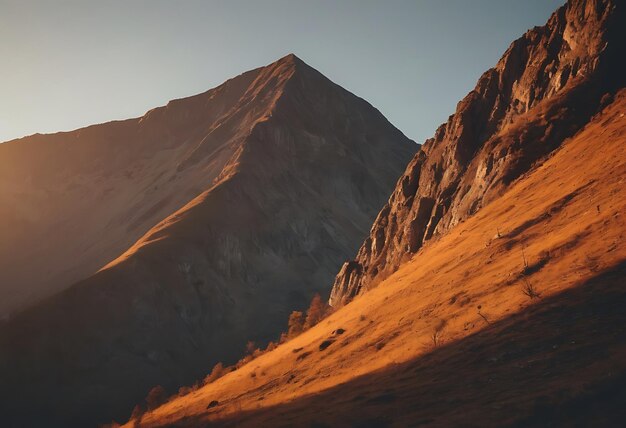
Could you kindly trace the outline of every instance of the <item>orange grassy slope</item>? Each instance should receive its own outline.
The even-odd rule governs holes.
[[[143,417],[141,426],[189,425],[264,426],[362,426],[538,424],[552,420],[567,423],[589,421],[606,426],[621,420],[620,404],[626,397],[626,310],[626,249],[623,242],[626,229],[626,91],[620,92],[615,101],[543,163],[522,177],[509,191],[440,238],[427,244],[408,262],[376,288],[360,296],[314,328],[209,385],[166,404]],[[531,299],[527,294],[528,283],[539,296]],[[327,339],[333,342],[323,351],[318,346]],[[220,404],[206,408],[213,399]],[[333,335],[340,327],[346,332]]]

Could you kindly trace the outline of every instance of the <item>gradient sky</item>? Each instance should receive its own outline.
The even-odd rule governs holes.
[[[205,91],[244,71],[267,64],[291,52],[342,86],[369,101],[409,137],[421,143],[454,111],[456,104],[474,85],[481,73],[494,64],[513,40],[535,25],[542,25],[563,0],[415,0],[411,1],[325,0],[244,0],[215,1],[154,0],[132,1],[0,0],[0,142],[30,134],[74,129],[94,123],[139,116],[169,100]]]

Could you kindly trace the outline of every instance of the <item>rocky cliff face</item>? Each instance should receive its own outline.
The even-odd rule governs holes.
[[[496,66],[483,74],[474,89],[458,105],[456,111],[423,146],[410,163],[389,200],[379,214],[355,259],[344,264],[335,280],[330,300],[332,305],[344,304],[359,293],[372,287],[396,270],[401,263],[419,250],[425,242],[455,226],[495,198],[511,183],[560,146],[565,139],[575,134],[601,107],[609,102],[612,94],[623,82],[625,71],[623,64],[625,8],[622,2],[607,0],[572,0],[555,12],[545,26],[533,28],[511,45]]]
[[[189,146],[174,168],[180,176],[189,169],[201,171],[219,162],[220,170],[213,180],[194,183],[206,186],[193,200],[158,221],[126,251],[95,274],[0,325],[0,376],[12,395],[0,405],[4,417],[18,416],[20,422],[83,426],[113,419],[123,420],[153,385],[161,384],[169,391],[203,377],[218,360],[229,364],[241,356],[248,339],[262,345],[284,329],[289,311],[305,307],[315,292],[325,292],[341,263],[357,248],[402,170],[418,148],[368,103],[336,85],[292,55],[246,76],[243,86],[226,117],[216,122],[210,134]],[[162,121],[162,111],[152,111],[142,121]],[[201,109],[211,111],[209,100]]]

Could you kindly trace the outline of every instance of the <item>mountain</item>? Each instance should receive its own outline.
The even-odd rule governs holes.
[[[626,90],[622,90],[613,102],[572,138],[565,141],[550,159],[514,183],[506,193],[425,247],[375,288],[365,292],[308,331],[195,392],[176,398],[141,418],[140,427],[181,427],[352,426],[375,427],[507,426],[524,427],[568,426],[621,427],[626,396],[626,338],[625,325],[626,232]],[[539,297],[525,295],[526,280]]]
[[[149,111],[144,117],[92,126],[74,131],[47,135],[36,135],[0,144],[0,234],[3,238],[0,247],[0,316],[7,317],[93,273],[117,257],[157,223],[205,191],[217,177],[241,145],[254,123],[260,120],[273,102],[272,95],[256,97],[254,90],[264,86],[261,68],[244,74],[200,95],[171,102],[166,106]]]
[[[618,2],[599,0],[577,0],[569,2],[553,14],[545,26],[534,28],[512,43],[496,66],[483,74],[474,89],[458,105],[456,111],[423,146],[407,168],[388,202],[378,215],[370,234],[359,250],[356,259],[345,263],[336,278],[330,300],[333,305],[344,303],[363,291],[373,287],[396,270],[428,241],[446,232],[501,195],[510,185],[582,128],[610,99],[607,95],[624,85],[624,15]]]
[[[341,261],[354,252],[403,169],[419,147],[395,128],[371,105],[336,85],[292,54],[266,67],[248,72],[204,94],[176,101],[147,113],[143,118],[92,127],[70,133],[11,142],[0,153],[16,167],[9,174],[22,174],[18,167],[31,161],[46,170],[30,169],[32,176],[24,185],[45,181],[59,192],[70,189],[67,218],[49,238],[61,247],[55,257],[62,278],[76,277],[103,263],[95,273],[0,323],[0,376],[11,395],[0,404],[3,414],[16,425],[83,425],[125,418],[153,385],[161,384],[170,391],[206,374],[217,361],[232,362],[242,354],[248,340],[262,343],[275,338],[284,327],[290,310],[305,307],[315,292],[327,293]],[[113,257],[109,256],[150,224],[147,231]],[[54,196],[33,190],[32,201]],[[41,146],[43,153],[58,151],[55,158],[47,159],[36,151]],[[34,266],[42,270],[48,263],[33,261]],[[64,268],[81,265],[68,275]],[[61,217],[67,208],[59,204],[58,213]],[[46,219],[45,229],[57,221]],[[47,205],[36,216],[47,214]]]
[[[128,423],[149,427],[172,426],[321,426],[405,427],[410,426],[619,426],[623,424],[626,377],[625,291],[626,265],[626,88],[624,63],[626,8],[622,1],[571,0],[553,14],[545,27],[535,28],[512,44],[496,67],[482,76],[476,89],[460,102],[456,113],[416,155],[377,218],[355,261],[345,264],[337,278],[331,300],[337,310],[313,328],[192,393],[180,396]]]

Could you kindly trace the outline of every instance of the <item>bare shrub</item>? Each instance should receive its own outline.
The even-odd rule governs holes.
[[[167,401],[167,395],[165,390],[162,386],[158,385],[150,390],[146,398],[147,410],[153,410],[163,404]]]
[[[215,364],[210,374],[209,374],[204,378],[203,383],[204,385],[209,384],[215,381],[227,373],[227,370],[226,370],[221,362],[217,362],[219,363]]]
[[[433,347],[436,348],[441,345],[442,341],[441,337],[442,335],[443,329],[445,328],[446,324],[446,320],[442,319],[440,319],[435,325],[434,331],[433,332],[431,336],[431,339]]]
[[[541,294],[537,292],[534,286],[527,278],[523,278],[523,285],[522,292],[531,299],[539,298]]]
[[[254,359],[252,355],[246,355],[235,364],[235,368],[238,369],[242,367],[246,364]]]
[[[480,317],[488,324],[490,324],[490,322],[486,316],[482,313],[481,314],[482,305],[478,305],[477,308],[477,312]]]
[[[193,390],[193,388],[188,386],[183,386],[179,388],[178,392],[178,396],[181,397],[186,395],[192,392]]]
[[[529,266],[528,261],[525,254],[525,247],[524,243],[521,244],[521,248],[523,263],[523,272],[525,272],[528,270]]]
[[[138,404],[133,408],[130,418],[131,421],[134,421],[134,424],[136,427],[143,417],[145,413],[145,408]]]

